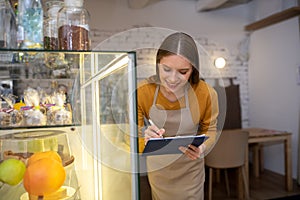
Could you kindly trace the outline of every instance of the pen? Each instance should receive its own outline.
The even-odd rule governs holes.
[[[149,126],[149,125],[156,126],[157,127],[151,119],[146,119],[144,116],[146,123],[146,125]],[[157,135],[162,136],[157,132],[159,131],[155,131]]]
[[[151,125],[148,119],[144,116],[144,123],[146,127],[147,125],[147,127]]]
[[[149,121],[150,125],[152,125],[156,126],[152,120],[151,119],[147,120]]]

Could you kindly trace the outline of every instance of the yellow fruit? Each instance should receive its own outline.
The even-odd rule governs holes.
[[[22,108],[20,107],[27,106],[25,105],[27,104],[23,103],[22,99],[20,102],[14,104],[13,107],[14,109],[19,110]]]
[[[31,156],[29,158],[27,162],[27,164],[28,166],[33,163],[43,158],[51,158],[59,162],[60,163],[62,163],[62,160],[59,154],[55,151],[46,151],[44,152],[37,152],[35,153]]]
[[[23,182],[25,190],[30,194],[39,196],[48,195],[58,190],[63,184],[65,180],[66,176],[66,172],[61,163],[56,160],[52,158],[42,158],[30,164],[27,168],[24,175]]]

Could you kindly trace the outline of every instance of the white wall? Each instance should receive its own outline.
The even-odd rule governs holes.
[[[251,37],[249,68],[249,124],[253,127],[262,127],[286,131],[293,133],[292,138],[293,177],[296,177],[297,164],[298,158],[297,148],[298,148],[300,105],[300,85],[297,85],[297,68],[300,64],[299,25],[298,18],[296,17],[289,20],[258,30],[253,33]],[[279,173],[284,173],[284,164],[283,145],[275,145],[265,148],[265,167]],[[270,10],[270,5],[265,5],[266,1],[262,1],[257,3],[257,15],[264,15],[262,7],[267,6]],[[276,11],[280,8],[273,7]]]
[[[255,17],[264,17],[279,7],[282,9],[285,5],[283,0],[270,1],[262,0],[255,0],[251,3],[225,9],[201,13],[196,11],[195,6],[195,1],[179,0],[164,0],[150,5],[145,8],[136,10],[129,8],[126,0],[85,0],[85,6],[91,14],[91,28],[98,30],[97,34],[105,33],[104,36],[108,38],[111,34],[138,26],[139,27],[148,25],[187,32],[196,37],[204,37],[229,50],[231,56],[237,56],[240,52],[240,42],[244,39],[246,34],[243,30],[244,26],[253,21]],[[253,127],[261,127],[289,131],[293,133],[293,177],[296,177],[297,159],[297,145],[299,129],[299,86],[296,85],[296,66],[300,64],[299,57],[299,26],[296,18],[284,22],[255,32],[251,36],[251,44],[249,70],[250,111],[245,113],[249,118],[249,125]],[[275,146],[266,149],[265,160],[266,168],[284,174],[283,165],[282,146]],[[242,68],[244,63],[234,63]],[[256,2],[257,2],[262,1],[259,7]],[[288,2],[296,2],[292,0]]]
[[[96,27],[105,30],[120,30],[132,28],[134,26],[151,25],[157,27],[169,28],[170,29],[187,32],[193,35],[199,36],[209,36],[211,40],[221,43],[227,44],[231,47],[236,47],[238,42],[244,38],[243,26],[247,23],[249,10],[247,10],[247,6],[238,6],[237,8],[233,8],[217,11],[205,12],[201,13],[196,11],[195,5],[195,1],[177,0],[163,0],[148,6],[142,9],[130,9],[127,4],[127,0],[85,0],[85,6],[91,14],[91,28]]]

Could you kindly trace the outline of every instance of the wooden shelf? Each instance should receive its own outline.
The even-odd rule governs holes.
[[[291,18],[300,15],[300,6],[296,6],[298,7],[292,7],[283,11],[276,13],[265,18],[250,24],[245,26],[244,29],[247,31],[252,31],[260,29],[274,24]]]

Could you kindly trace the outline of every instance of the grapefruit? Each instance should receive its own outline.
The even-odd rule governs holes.
[[[27,164],[28,166],[33,163],[43,158],[51,158],[61,163],[62,163],[62,160],[59,154],[55,151],[47,151],[43,152],[37,152],[35,153],[31,156],[29,158],[27,162]]]
[[[62,186],[64,182],[66,177],[66,173],[64,168],[61,163],[53,158],[41,158],[32,163],[28,165],[24,175],[23,182],[25,190],[30,194],[40,196],[47,195],[52,193],[56,191]]]

